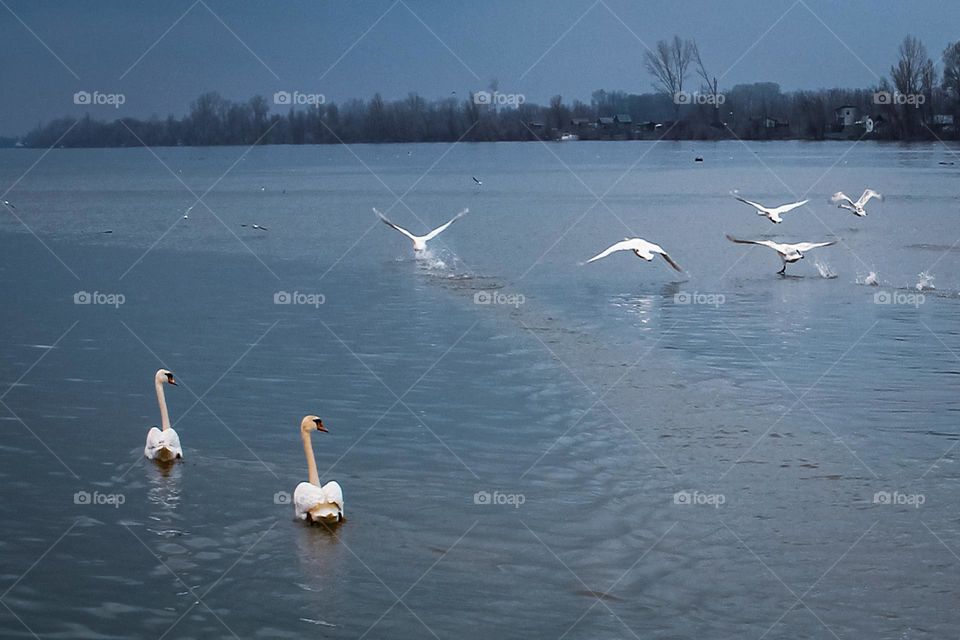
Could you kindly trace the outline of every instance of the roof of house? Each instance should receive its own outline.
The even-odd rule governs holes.
[[[598,120],[601,124],[613,124],[614,122],[614,118],[612,117],[599,117]]]
[[[628,114],[619,114],[615,116],[615,120],[620,123],[629,124],[627,123],[632,123],[632,117]]]
[[[857,107],[853,105],[842,105],[835,108],[835,111],[839,111],[843,109],[854,109]]]

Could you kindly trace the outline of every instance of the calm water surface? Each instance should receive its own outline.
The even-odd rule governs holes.
[[[75,150],[1,152],[0,176],[18,210],[0,216],[0,406],[3,501],[0,507],[0,628],[4,637],[80,638],[533,637],[943,638],[956,633],[960,528],[956,498],[960,357],[960,169],[946,146],[732,142],[435,145],[263,148]],[[313,437],[321,476],[343,485],[348,521],[332,531],[295,522],[285,494],[307,476],[297,426],[306,413],[320,414],[331,432]],[[170,412],[185,446],[185,461],[166,471],[141,458],[146,429],[159,421],[151,377],[160,365],[175,370],[182,386],[166,390]],[[624,254],[585,267],[579,264],[613,242],[634,234],[659,243],[686,269],[684,276]],[[446,232],[426,260],[413,260],[408,241],[375,220],[374,205],[414,232],[440,224],[466,206],[472,212]],[[809,254],[781,279],[773,252],[726,242],[725,232],[743,238],[840,242]],[[774,226],[728,196],[731,189],[770,204],[808,196],[812,203]],[[861,220],[826,203],[835,190],[855,195],[868,185],[886,194]],[[123,295],[122,306],[73,304],[78,291]],[[310,296],[324,304],[274,304],[278,291]],[[873,271],[880,286],[862,284]]]

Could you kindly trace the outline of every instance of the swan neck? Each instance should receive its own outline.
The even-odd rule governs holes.
[[[162,430],[165,431],[170,429],[170,423],[163,387],[163,382],[158,379],[155,383],[158,401],[161,417]]]
[[[304,431],[302,434],[303,445],[307,461],[308,471],[308,482],[316,486],[320,486],[319,477],[311,441],[311,435],[309,431]]]

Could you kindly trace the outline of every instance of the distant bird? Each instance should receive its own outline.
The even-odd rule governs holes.
[[[261,191],[265,191],[265,187],[262,186],[260,189]]]
[[[846,209],[850,211],[855,215],[859,217],[865,217],[867,213],[864,208],[871,198],[876,198],[882,201],[884,197],[880,193],[868,188],[863,193],[857,201],[855,202],[842,192],[838,192],[833,195],[830,200],[833,203],[839,203],[838,208]]]
[[[696,162],[704,162],[703,157],[699,156],[698,156],[693,160]]]
[[[249,225],[252,229],[264,231],[268,231],[268,229],[267,228],[257,224],[253,224]],[[246,224],[242,224],[239,226],[244,227],[248,227],[248,225]]]
[[[422,236],[417,236],[387,219],[382,213],[375,208],[373,210],[385,224],[401,233],[410,239],[413,243],[414,252],[421,252],[426,250],[426,243],[434,238],[447,229],[451,224],[465,215],[470,211],[466,208],[461,211],[453,218],[439,227]]]
[[[483,182],[474,176],[473,178],[472,176],[473,181],[478,185],[482,185],[483,183]]]
[[[737,239],[727,234],[727,239],[734,243],[747,244],[753,244],[767,247],[772,249],[778,253],[783,263],[783,267],[776,273],[784,275],[787,264],[796,262],[804,258],[803,252],[809,251],[816,248],[829,246],[835,244],[836,241],[823,242],[819,243],[811,243],[807,242],[790,244],[786,243],[779,243],[767,240],[751,240]]]
[[[622,241],[614,244],[599,254],[588,260],[585,265],[606,257],[618,251],[631,251],[638,257],[648,261],[652,261],[655,254],[659,254],[672,268],[679,272],[683,270],[659,245],[651,243],[641,238],[626,238]]]
[[[183,219],[189,219],[189,214],[192,210],[194,207],[192,206],[188,207],[188,208],[183,216]]]
[[[776,207],[767,207],[758,203],[748,200],[738,195],[737,191],[731,191],[730,194],[737,200],[755,208],[758,215],[765,216],[772,222],[778,224],[782,222],[782,214],[786,213],[802,206],[809,202],[808,199],[798,202],[783,205]]]
[[[17,209],[12,203],[7,200],[3,200],[3,205],[13,210]]]

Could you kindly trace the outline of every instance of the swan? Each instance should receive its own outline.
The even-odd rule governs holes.
[[[144,453],[146,458],[163,462],[169,462],[182,457],[182,450],[179,437],[176,431],[171,427],[163,389],[163,384],[177,385],[173,373],[165,369],[159,369],[155,375],[155,385],[161,417],[162,430],[154,426],[148,431]]]
[[[876,198],[882,201],[884,197],[880,193],[868,188],[863,193],[857,201],[855,202],[842,192],[838,192],[833,195],[830,200],[833,203],[839,203],[838,208],[846,209],[850,211],[855,215],[859,217],[865,217],[867,213],[864,208],[871,198]]]
[[[437,236],[444,231],[454,222],[468,213],[469,209],[463,209],[453,218],[446,223],[422,236],[417,236],[387,219],[379,210],[373,207],[373,210],[385,224],[396,230],[406,236],[412,241],[415,252],[421,252],[426,250],[426,243]]]
[[[788,244],[789,243],[779,243],[767,240],[743,240],[727,235],[728,240],[735,243],[765,246],[774,250],[779,254],[783,263],[783,267],[776,273],[784,275],[787,264],[796,262],[805,257],[802,253],[816,248],[834,245],[836,241],[813,243],[808,242]]]
[[[11,202],[7,200],[3,200],[2,203],[5,206],[11,209],[12,210],[16,210],[17,208]]]
[[[798,202],[786,204],[776,207],[768,207],[746,199],[738,195],[734,190],[729,193],[739,201],[755,208],[758,215],[765,216],[772,222],[778,224],[782,222],[781,215],[800,207],[809,202],[809,198]]]
[[[482,186],[483,182],[474,176],[472,176],[473,181],[479,186]]]
[[[321,486],[311,441],[311,431],[328,432],[319,416],[309,415],[303,418],[300,429],[308,467],[308,482],[300,482],[294,490],[293,499],[296,517],[307,522],[338,522],[344,519],[344,501],[341,487],[335,480]]]
[[[673,268],[677,271],[682,271],[681,267],[658,245],[649,242],[640,238],[626,238],[622,241],[614,244],[599,254],[588,260],[585,264],[587,264],[606,257],[615,252],[628,250],[632,251],[636,256],[644,259],[649,262],[653,260],[653,255],[658,254]]]

